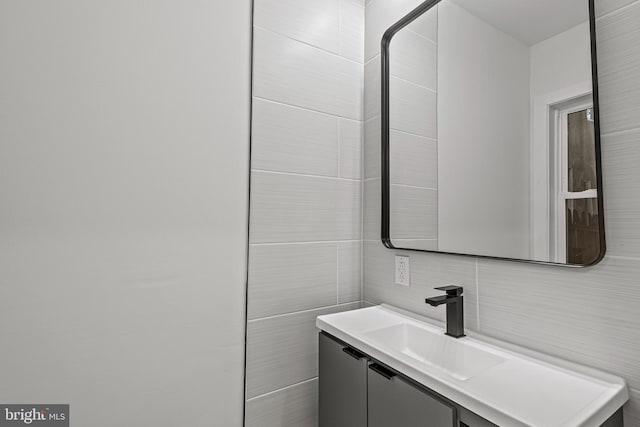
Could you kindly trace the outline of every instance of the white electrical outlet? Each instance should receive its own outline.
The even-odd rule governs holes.
[[[403,256],[395,255],[395,284],[405,286],[410,286],[410,256]]]

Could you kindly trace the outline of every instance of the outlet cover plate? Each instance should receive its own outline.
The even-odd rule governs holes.
[[[395,255],[395,284],[405,286],[410,286],[410,256]]]

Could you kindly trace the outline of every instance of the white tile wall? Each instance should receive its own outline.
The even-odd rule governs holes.
[[[364,228],[363,277],[365,303],[388,303],[441,319],[442,314],[422,304],[423,298],[429,295],[433,286],[455,283],[464,285],[468,299],[465,304],[466,324],[471,329],[599,368],[624,377],[630,385],[631,400],[625,407],[626,426],[640,426],[640,313],[637,309],[640,303],[640,179],[637,165],[640,160],[640,17],[640,2],[636,0],[596,0],[598,52],[603,154],[603,169],[608,255],[599,266],[577,270],[556,267],[534,266],[503,261],[479,261],[476,269],[473,258],[411,253],[412,289],[393,285],[394,255],[403,252],[386,250],[379,242],[379,179],[379,167],[374,164],[379,148],[379,136],[365,128],[365,151]],[[378,55],[378,39],[384,26],[393,22],[391,13],[384,23],[381,0],[371,0],[366,7],[366,59]],[[365,118],[371,118],[378,114],[379,90],[377,67],[365,67]]]
[[[364,125],[364,141],[363,145],[364,149],[364,178],[367,179],[380,177],[381,165],[381,152],[380,148],[381,128],[380,115],[366,121]]]
[[[252,168],[257,169],[337,177],[340,139],[341,118],[300,108],[261,99],[255,99],[253,104],[252,139]]]
[[[363,134],[363,125],[361,121],[357,121],[342,119],[340,121],[340,139],[339,160],[340,158],[339,176],[343,178],[362,179],[362,173]]]
[[[381,104],[380,77],[381,68],[380,55],[377,55],[373,58],[365,63],[364,70],[364,119],[367,121],[381,114],[380,108]]]
[[[405,28],[393,37],[389,48],[390,52],[389,58],[392,75],[432,90],[436,90],[437,65],[437,46],[435,42],[424,37],[415,32]]]
[[[250,243],[263,243],[317,241],[360,240],[361,200],[361,185],[359,180],[348,180],[333,178],[322,178],[299,175],[261,172],[253,170],[251,180]]]
[[[403,184],[436,189],[438,185],[437,181],[438,177],[437,170],[438,166],[437,157],[437,141],[415,135],[395,131],[391,131],[390,144],[390,166],[391,182],[395,184]]]
[[[315,325],[316,317],[320,315],[349,310],[360,307],[360,302],[341,305],[335,305],[325,308],[288,314],[249,321],[247,325],[247,364],[246,368],[247,386],[246,394],[249,399],[307,380],[317,377],[318,363],[318,331]]]
[[[254,25],[263,28],[276,32],[294,39],[334,53],[338,53],[340,44],[340,0],[324,0],[320,2],[316,0],[261,0],[254,3]]]
[[[245,427],[315,427],[318,423],[317,417],[318,393],[318,380],[315,378],[247,401]]]
[[[256,27],[254,34],[254,96],[357,120],[361,120],[362,110],[362,65],[350,60],[270,31]]]
[[[364,3],[358,0],[255,0],[253,123],[248,301],[246,394],[246,424],[250,426],[315,426],[317,417],[317,336],[315,317],[320,314],[357,308],[361,305],[361,264],[363,141],[362,107],[364,44]]]
[[[434,139],[437,138],[437,124],[436,120],[437,98],[436,92],[417,85],[413,83],[391,76],[389,85],[390,99],[390,115],[389,120],[391,129],[407,132]]]
[[[391,206],[390,217],[390,234],[393,239],[437,239],[438,235],[437,222],[437,217],[438,213],[437,206],[438,192],[435,190],[399,185],[392,185],[390,191]]]
[[[365,55],[365,61],[368,61],[379,54],[381,40],[384,33],[389,27],[421,3],[414,0],[396,0],[392,1],[384,0],[372,0],[366,4],[365,11],[365,47],[364,51]]]
[[[352,0],[340,0],[340,41],[339,52],[341,56],[351,59],[360,63],[364,63],[364,52],[363,48],[364,40],[364,9],[363,5],[357,3]],[[315,1],[320,4],[324,2],[319,2]]]
[[[248,319],[252,319],[328,306],[337,303],[336,273],[338,264],[337,243],[312,243],[276,245],[251,245],[249,256],[251,260],[249,271],[248,306]]]
[[[352,242],[338,242],[338,303],[356,302],[361,300],[361,263],[362,241],[354,241]]]

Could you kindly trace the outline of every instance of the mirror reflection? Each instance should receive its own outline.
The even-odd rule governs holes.
[[[598,186],[599,136],[593,90],[589,2],[585,0],[443,0],[411,20],[407,17],[387,33],[388,47],[385,51],[385,114],[383,130],[384,161],[388,163],[384,211],[388,233],[386,245],[401,248],[476,255],[586,266],[598,262],[604,251],[601,202]]]

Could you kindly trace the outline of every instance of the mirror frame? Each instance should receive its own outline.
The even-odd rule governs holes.
[[[390,144],[390,135],[389,80],[390,76],[389,49],[393,36],[424,13],[443,0],[426,0],[386,30],[381,41],[381,164],[381,193],[382,198],[381,215],[381,239],[384,246],[389,249],[452,255],[457,255],[487,259],[512,261],[536,264],[580,268],[592,266],[598,263],[605,257],[606,249],[603,192],[599,104],[595,17],[594,0],[588,0],[590,36],[592,80],[592,89],[594,116],[595,153],[598,197],[597,198],[600,247],[600,251],[597,258],[591,264],[564,264],[555,262],[471,254],[396,247],[391,240],[390,231],[390,156],[389,152]]]

